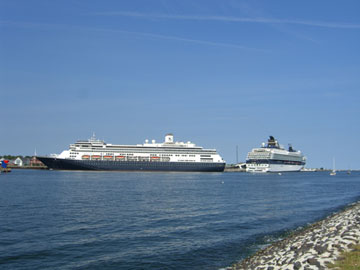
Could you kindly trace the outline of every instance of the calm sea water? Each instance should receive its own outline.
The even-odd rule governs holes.
[[[326,173],[247,174],[243,173],[155,173],[83,172],[15,170],[9,174],[0,174],[0,269],[166,269],[217,269],[228,266],[282,236],[287,231],[317,220],[349,203],[358,200],[360,195],[360,173],[354,172],[350,175],[341,172],[331,177]]]

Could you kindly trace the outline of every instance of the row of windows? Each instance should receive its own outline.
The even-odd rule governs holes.
[[[114,156],[114,155],[110,153],[106,153],[106,155],[85,155],[82,156],[82,159],[89,159],[90,157],[91,156],[92,159],[101,159],[101,157],[105,158],[106,159],[114,159],[114,157],[117,159],[121,158],[134,159],[141,158],[145,159],[154,158],[160,158],[165,160],[170,160],[170,156],[174,156],[172,155],[155,155],[151,154],[150,156],[136,156],[133,154],[119,154]],[[201,160],[213,160],[213,158],[201,158]],[[70,157],[76,157],[76,155],[74,155],[70,154]],[[188,157],[187,155],[181,155],[181,157]],[[194,155],[189,155],[189,157],[194,157],[196,156]],[[176,157],[180,157],[180,155],[175,155]]]
[[[194,154],[192,153],[199,154],[216,154],[216,151],[210,151],[198,149],[192,149],[194,150],[188,149],[155,149],[157,148],[149,149],[110,149],[107,147],[105,148],[107,149],[102,151],[115,152],[119,152],[119,150],[125,152],[155,152],[159,153],[164,152],[164,153],[173,152],[179,152],[182,154]],[[89,149],[86,149],[87,151],[90,150],[98,151],[103,149],[98,149],[103,147],[93,147]],[[80,151],[83,149],[76,148],[76,150]]]
[[[84,156],[83,155],[82,160],[86,160],[99,161],[99,160],[110,161],[122,162],[131,161],[137,161],[156,162],[170,162],[170,158],[169,157],[153,158],[148,157],[144,157],[128,156],[120,159],[116,158],[114,161],[114,158],[105,158],[101,159],[101,157],[91,157],[91,160],[89,156]],[[190,161],[188,160],[187,160],[185,161]],[[195,162],[194,160],[193,162]]]
[[[80,153],[77,152],[70,152],[70,158],[74,158]]]
[[[255,159],[251,159],[246,162],[246,163],[255,164],[279,164],[296,165],[305,165],[305,162],[296,161],[284,160],[267,160]]]
[[[212,162],[213,160],[213,158],[200,158],[200,161],[203,162]]]
[[[132,156],[135,154],[144,153],[152,155],[157,155],[165,157],[170,157],[174,156],[179,157],[196,157],[196,154],[191,154],[187,153],[181,154],[164,154],[157,152],[141,152],[123,153],[119,153],[115,151],[109,151],[104,154],[102,151],[92,151],[95,152],[98,154],[109,155],[115,155],[113,154],[127,156]],[[70,152],[70,155],[75,154],[79,154],[79,152],[84,152],[88,153],[88,151],[80,151],[78,152]],[[211,155],[201,155],[201,157],[211,157]],[[198,156],[201,153],[197,153]]]
[[[153,165],[161,167],[167,166],[170,167],[181,167],[185,165],[186,166],[186,165],[185,161],[183,165],[181,162],[174,163],[176,162],[164,162],[166,163],[160,162],[149,162],[148,165],[152,167]],[[95,161],[91,162],[92,167],[94,165],[98,165],[101,167],[111,167],[113,163],[104,164],[104,162],[102,161]],[[208,164],[202,163],[201,166],[210,167],[214,166],[219,167],[223,166],[222,163],[218,164],[210,163]],[[118,164],[129,165],[134,165],[134,163],[130,161],[130,162],[125,161]],[[191,162],[188,163],[193,163],[190,165],[198,166],[197,163]],[[82,161],[76,161],[74,162],[79,162],[80,165]],[[146,166],[147,165],[143,163],[142,166]]]

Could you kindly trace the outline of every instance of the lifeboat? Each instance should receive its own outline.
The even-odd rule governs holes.
[[[97,160],[101,158],[101,156],[99,155],[93,155],[90,157],[94,160]]]
[[[160,161],[160,157],[155,156],[151,156],[153,157],[150,157],[150,161]]]
[[[90,156],[88,155],[83,155],[82,158],[84,160],[86,160],[90,159]]]

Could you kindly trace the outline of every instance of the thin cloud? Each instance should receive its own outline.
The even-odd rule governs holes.
[[[139,32],[120,30],[105,29],[99,28],[87,28],[89,29],[99,31],[117,33],[132,34],[134,35],[146,37],[158,39],[162,39],[178,41],[201,44],[205,45],[216,46],[234,48],[238,49],[247,50],[258,51],[267,52],[266,50],[248,47],[238,45],[234,44],[217,42],[208,41],[193,39],[178,37],[174,36],[164,35],[149,33]]]
[[[156,14],[149,14],[133,12],[101,12],[97,13],[93,13],[93,15],[108,16],[118,16],[143,18],[152,19],[162,19],[185,20],[212,21],[233,22],[253,23],[274,24],[286,24],[303,25],[317,27],[333,28],[354,29],[360,29],[360,24],[356,24],[333,22],[310,21],[302,20],[277,19],[275,18],[246,18],[226,16],[212,16],[190,15],[178,15]]]
[[[157,34],[151,33],[130,31],[124,30],[113,29],[99,28],[79,26],[60,24],[35,23],[31,22],[22,22],[4,21],[0,21],[0,25],[10,25],[18,27],[30,28],[34,29],[41,28],[49,29],[53,28],[64,29],[68,30],[71,29],[75,29],[91,31],[106,32],[126,34],[129,34],[144,37],[155,39],[171,40],[176,41],[206,45],[210,46],[225,47],[238,49],[264,52],[268,52],[267,50],[248,47],[235,44],[218,42],[209,41],[194,39],[180,37],[174,36]]]

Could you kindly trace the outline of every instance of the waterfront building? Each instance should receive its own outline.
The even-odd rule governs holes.
[[[36,158],[35,156],[31,158],[30,162],[30,166],[45,166],[38,158],[37,160],[37,156]]]
[[[23,161],[20,157],[17,157],[14,162],[14,165],[21,166],[25,165],[24,164]]]

